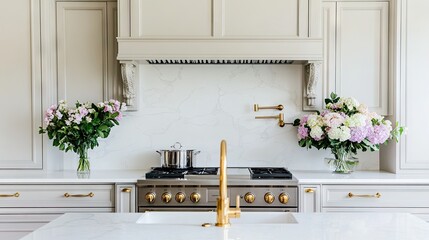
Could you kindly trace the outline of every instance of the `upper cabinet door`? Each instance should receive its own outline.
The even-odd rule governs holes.
[[[57,2],[57,27],[58,71],[58,100],[65,99],[71,106],[78,100],[81,102],[99,102],[106,99],[107,91],[107,48],[107,6],[105,2]]]
[[[354,97],[364,103],[372,110],[384,115],[388,115],[389,63],[389,2],[338,2],[337,7],[336,22],[337,20],[336,37],[336,92],[341,96],[349,96]]]
[[[0,51],[1,55],[0,62],[0,101],[2,104],[2,116],[0,122],[0,168],[9,169],[42,169],[42,136],[38,134],[38,128],[42,123],[41,71],[40,32],[40,8],[38,0],[21,0],[19,1],[8,1],[0,10],[0,18],[1,40]]]

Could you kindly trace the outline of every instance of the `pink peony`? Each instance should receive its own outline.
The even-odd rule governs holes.
[[[323,118],[324,124],[329,127],[331,128],[335,128],[340,126],[344,123],[345,119],[341,114],[337,113],[327,113]]]
[[[309,136],[308,130],[309,129],[304,126],[302,125],[301,124],[298,128],[298,135],[297,135],[299,140],[304,139]]]

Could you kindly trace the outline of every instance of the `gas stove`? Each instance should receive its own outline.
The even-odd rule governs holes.
[[[212,211],[216,209],[216,202],[219,192],[219,172],[217,167],[206,167],[204,168],[172,169],[158,168],[154,168],[146,174],[146,178],[138,180],[137,184],[138,188],[138,206],[140,212],[147,211]],[[283,168],[227,168],[228,182],[228,196],[233,200],[238,194],[241,199],[240,203],[243,211],[297,211],[298,202],[297,185],[297,181],[287,169]]]
[[[218,167],[196,168],[177,169],[173,168],[164,168],[156,167],[158,168],[153,168],[150,172],[146,173],[146,179],[159,179],[184,178],[189,175],[218,175]],[[292,175],[287,169],[283,168],[275,168],[257,167],[248,168],[250,175],[250,179],[292,179]]]

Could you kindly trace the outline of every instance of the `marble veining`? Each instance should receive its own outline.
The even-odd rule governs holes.
[[[298,146],[296,136],[296,129],[290,126],[279,128],[275,120],[254,120],[256,115],[277,115],[278,111],[266,110],[255,113],[252,107],[254,103],[265,105],[284,104],[285,121],[290,122],[302,115],[302,98],[304,79],[303,65],[140,65],[140,94],[139,111],[127,112],[120,126],[113,128],[110,137],[106,140],[101,140],[98,148],[90,152],[91,166],[92,170],[115,169],[141,169],[160,165],[159,157],[155,150],[169,148],[174,142],[179,141],[187,148],[202,150],[197,161],[197,166],[218,166],[220,139],[228,140],[228,166],[279,166],[294,169],[322,170],[326,168],[323,158],[331,156],[329,151],[307,150]],[[55,157],[48,156],[48,170],[74,170],[77,165],[77,157],[73,152],[64,155],[50,146],[50,151],[56,153]],[[361,163],[358,169],[367,170],[378,170],[378,153],[368,153],[359,156]]]

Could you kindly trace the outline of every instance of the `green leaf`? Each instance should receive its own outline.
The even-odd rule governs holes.
[[[104,138],[104,134],[101,130],[97,130],[97,132],[99,136],[99,137]]]
[[[98,130],[102,131],[106,131],[110,128],[106,125],[102,125],[98,127]]]
[[[333,92],[331,92],[330,97],[332,99],[333,99],[337,98],[337,94]]]

